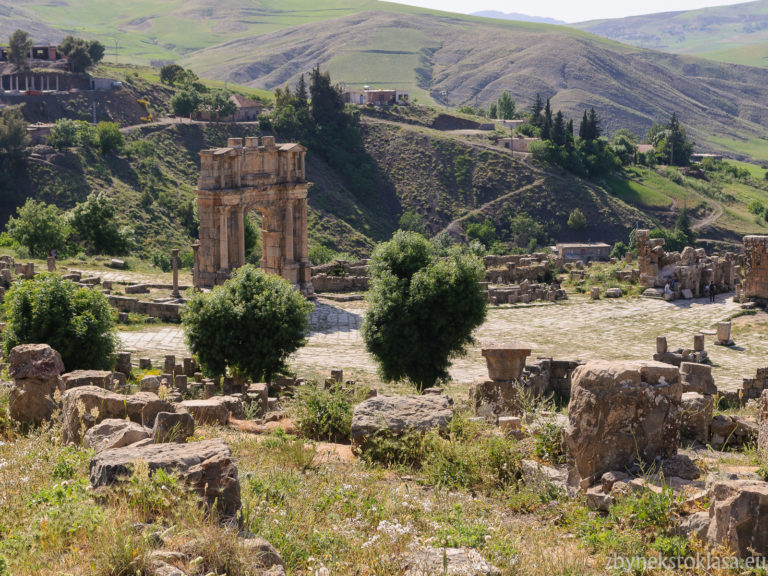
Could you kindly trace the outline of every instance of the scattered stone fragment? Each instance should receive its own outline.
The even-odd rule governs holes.
[[[768,554],[768,523],[764,522],[768,514],[768,483],[754,480],[733,480],[716,482],[710,489],[709,527],[707,533],[707,538],[712,544],[725,546],[742,558],[758,555],[763,556]]]
[[[487,562],[477,551],[467,548],[434,548],[425,546],[408,555],[403,564],[404,576],[423,576],[427,575],[456,576],[499,576],[501,573],[499,569]]]
[[[181,407],[187,410],[194,420],[196,424],[200,425],[207,424],[213,424],[222,426],[226,426],[229,416],[229,411],[226,404],[218,396],[213,398],[202,400],[186,400],[181,403]]]
[[[92,448],[98,453],[104,450],[123,447],[136,443],[150,437],[149,430],[140,424],[134,422],[118,419],[110,419],[101,420],[102,421],[86,431],[83,441],[83,445],[88,448]]]
[[[194,434],[194,421],[191,415],[187,412],[169,413],[171,412],[161,412],[156,415],[154,427],[152,430],[152,438],[154,443],[183,442]]]

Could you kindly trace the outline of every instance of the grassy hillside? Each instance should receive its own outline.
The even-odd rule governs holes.
[[[755,66],[768,67],[768,1],[761,0],[741,4],[670,13],[661,13],[617,19],[591,21],[573,25],[580,29],[627,44],[673,53],[697,55],[725,62]]]
[[[720,65],[709,61],[628,47],[572,28],[459,15],[370,0],[327,0],[322,2],[259,0],[136,1],[119,0],[106,4],[92,0],[70,0],[66,3],[26,0],[23,8],[47,25],[76,34],[99,38],[110,48],[118,38],[120,58],[145,61],[161,59],[179,60],[205,77],[270,90],[295,80],[317,64],[331,71],[334,80],[350,86],[392,86],[407,90],[420,102],[456,106],[467,103],[486,106],[507,89],[522,107],[527,107],[538,91],[569,116],[580,117],[584,108],[596,107],[608,132],[624,127],[642,135],[654,121],[664,120],[675,110],[704,150],[719,150],[722,146],[712,135],[737,143],[727,148],[734,151],[740,143],[759,139],[768,120],[768,70]],[[755,155],[768,154],[768,143],[757,151]],[[0,0],[0,6],[10,6],[11,0]]]

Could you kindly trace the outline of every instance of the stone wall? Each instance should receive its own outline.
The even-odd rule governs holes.
[[[141,314],[165,320],[172,320],[176,321],[180,319],[180,312],[184,304],[174,303],[161,303],[141,300],[125,296],[107,295],[108,300],[111,305],[121,312]]]
[[[502,256],[490,255],[483,258],[484,266],[486,270],[486,281],[495,284],[516,284],[526,280],[530,282],[541,282],[545,280],[549,270],[553,267],[558,270],[563,268],[563,259],[550,254],[541,252],[527,255],[506,255]]]
[[[744,297],[749,298],[768,299],[768,236],[749,235],[743,238],[744,248]]]
[[[369,279],[367,275],[369,260],[365,259],[354,262],[350,262],[343,260],[335,260],[329,263],[312,267],[311,271],[312,277],[312,284],[315,292],[348,292],[367,291],[369,286]]]
[[[649,288],[663,288],[667,282],[675,283],[676,292],[684,297],[700,297],[703,293],[703,286],[713,280],[719,291],[732,291],[734,282],[736,254],[730,252],[721,257],[709,257],[703,248],[695,249],[689,246],[684,248],[682,252],[665,252],[664,247],[665,241],[661,238],[650,238],[650,230],[636,230],[636,243],[638,256],[639,282]]]

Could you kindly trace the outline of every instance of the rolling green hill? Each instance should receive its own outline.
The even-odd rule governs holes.
[[[741,4],[687,11],[654,14],[617,19],[591,21],[572,25],[585,31],[631,45],[674,53],[696,55],[724,62],[756,66],[768,67],[768,1],[761,0]]]
[[[744,157],[768,156],[768,141],[761,140],[768,117],[768,70],[727,65],[630,47],[567,27],[499,20],[446,13],[373,0],[289,0],[163,1],[149,0],[101,2],[94,0],[25,0],[22,8],[46,24],[70,33],[99,38],[109,47],[118,39],[120,58],[145,61],[173,59],[191,67],[202,76],[268,90],[292,82],[317,64],[330,70],[334,80],[352,86],[395,87],[409,91],[418,102],[455,106],[468,103],[486,106],[507,89],[523,108],[528,106],[537,92],[552,99],[554,108],[578,119],[585,108],[595,107],[603,118],[603,127],[608,133],[623,127],[642,135],[652,123],[677,112],[703,150],[727,150]],[[11,0],[0,0],[0,6],[11,4]]]

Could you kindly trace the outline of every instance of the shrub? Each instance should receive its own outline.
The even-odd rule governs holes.
[[[379,246],[374,253],[370,266],[371,288],[368,294],[369,307],[363,325],[363,336],[367,349],[377,360],[382,376],[389,381],[407,378],[420,390],[448,377],[449,359],[461,353],[472,340],[472,331],[484,321],[486,313],[486,301],[479,284],[484,275],[482,264],[476,258],[456,252],[444,259],[437,258],[429,241],[414,232],[397,231],[390,241]]]
[[[748,204],[748,208],[749,212],[755,215],[762,216],[765,211],[765,206],[758,200],[753,200]]]
[[[24,205],[17,210],[18,217],[10,217],[7,226],[8,235],[19,245],[27,248],[32,256],[42,258],[46,257],[51,250],[61,250],[66,241],[67,231],[66,221],[55,206],[36,201],[29,197]]]
[[[285,279],[264,272],[249,264],[234,271],[232,278],[209,293],[196,293],[191,298],[182,314],[182,320],[187,342],[206,374],[223,375],[228,367],[234,372],[258,381],[270,380],[273,376],[286,368],[285,361],[288,356],[304,344],[309,312],[313,307]]]
[[[107,154],[110,152],[119,152],[124,147],[124,137],[117,123],[111,122],[99,122],[96,127],[98,144],[102,154]]]
[[[568,219],[567,223],[568,227],[572,229],[577,231],[582,230],[587,227],[587,221],[585,216],[582,211],[578,208],[574,208],[571,212]]]
[[[315,244],[309,249],[308,258],[313,265],[321,265],[332,261],[338,255],[335,251],[321,244]]]
[[[55,148],[59,150],[68,147],[75,146],[78,142],[78,126],[76,121],[69,119],[60,119],[52,126],[48,139],[48,143]]]
[[[309,385],[300,387],[293,405],[296,415],[297,426],[304,436],[318,440],[336,442],[345,442],[349,441],[353,409],[354,395],[338,384],[328,389],[315,385]]]
[[[94,193],[90,194],[85,202],[77,204],[73,211],[71,221],[72,227],[82,241],[90,251],[100,254],[123,254],[129,250],[129,232],[118,227],[114,205],[104,193]]]
[[[112,310],[103,294],[61,279],[59,275],[43,273],[32,279],[14,284],[7,293],[3,308],[7,326],[3,333],[3,345],[6,355],[17,345],[28,343],[46,343],[60,353],[67,370],[108,368],[116,343],[112,330],[114,322]]]

